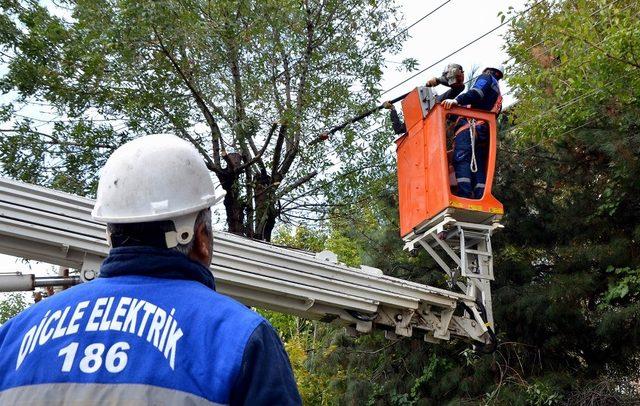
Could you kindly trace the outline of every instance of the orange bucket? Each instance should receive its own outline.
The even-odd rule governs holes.
[[[438,103],[423,118],[423,109],[418,89],[414,89],[402,102],[403,112],[408,133],[396,140],[399,201],[400,225],[401,236],[405,237],[411,233],[417,233],[436,222],[442,214],[447,214],[459,221],[485,224],[499,220],[504,211],[503,206],[492,194],[492,184],[494,179],[497,144],[496,131],[496,115],[490,112],[459,107],[446,110]],[[485,120],[489,125],[489,152],[486,171],[487,175],[484,195],[479,200],[459,197],[453,193],[450,178],[450,168],[447,151],[446,119],[450,115]]]

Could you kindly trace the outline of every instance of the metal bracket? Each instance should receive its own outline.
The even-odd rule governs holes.
[[[80,271],[80,277],[83,282],[88,282],[98,277],[101,264],[104,259],[98,256],[86,253],[83,260],[82,267]]]
[[[448,309],[441,312],[439,324],[436,327],[433,334],[435,338],[439,339],[448,340],[450,339],[449,326],[455,309]]]
[[[418,87],[419,96],[422,109],[422,114],[423,120],[427,116],[428,112],[434,107],[436,103],[435,96],[431,88],[427,87]]]
[[[410,309],[406,309],[401,312],[397,313],[394,317],[395,324],[395,334],[402,336],[411,337],[413,333],[411,323],[415,310]]]
[[[372,331],[373,323],[370,321],[367,322],[363,321],[357,321],[356,324],[356,330],[361,333],[368,333]]]
[[[424,321],[428,331],[427,335],[425,335],[425,341],[433,342],[430,340],[450,340],[450,334],[449,329],[455,308],[445,308],[440,310],[439,313],[435,313],[431,310],[431,306],[423,305],[420,309],[421,316]]]

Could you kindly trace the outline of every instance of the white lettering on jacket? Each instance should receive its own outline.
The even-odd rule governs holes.
[[[52,343],[58,338],[86,332],[95,332],[99,333],[113,331],[139,337],[153,346],[165,357],[171,369],[175,369],[175,363],[179,340],[184,336],[183,331],[174,317],[175,309],[168,311],[150,302],[136,298],[111,296],[98,298],[92,301],[82,301],[73,306],[69,306],[54,311],[48,310],[43,318],[29,328],[22,338],[16,361],[16,370],[20,367],[28,356],[38,348]],[[126,339],[126,335],[118,340]]]

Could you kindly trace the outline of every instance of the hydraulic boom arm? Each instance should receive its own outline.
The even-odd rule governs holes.
[[[383,329],[389,338],[397,336],[416,336],[432,342],[449,340],[451,335],[470,339],[479,344],[490,344],[493,339],[482,318],[474,296],[423,285],[384,275],[381,270],[369,267],[353,268],[338,263],[335,255],[327,251],[316,254],[281,247],[240,237],[229,233],[217,232],[214,237],[214,251],[211,269],[216,279],[217,290],[247,304],[314,319],[342,323],[351,331],[366,333],[376,329]],[[92,200],[44,188],[0,178],[0,253],[41,261],[79,270],[81,280],[88,281],[96,277],[100,264],[108,252],[104,225],[93,221],[90,215]],[[60,278],[48,281],[27,274],[0,275],[0,291],[32,289],[40,285],[73,285],[79,277]]]

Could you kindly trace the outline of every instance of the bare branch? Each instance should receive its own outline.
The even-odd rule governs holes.
[[[246,168],[252,165],[257,162],[261,163],[264,169],[261,159],[262,156],[266,150],[275,131],[279,123],[273,123],[263,146],[252,159],[242,165],[234,170],[237,172],[243,171]]]
[[[272,173],[271,175],[274,180],[278,171],[278,167],[280,163],[280,159],[283,145],[285,137],[287,132],[287,128],[288,128],[286,124],[282,124],[280,128],[276,144],[272,161]]]
[[[221,154],[220,152],[222,148],[222,156],[226,156],[224,146],[220,147],[221,133],[216,121],[206,104],[203,97],[183,71],[171,53],[166,47],[161,37],[158,33],[155,27],[152,28],[157,39],[162,52],[166,56],[185,84],[190,91],[207,122],[211,130],[214,155],[213,158],[216,170],[221,171],[220,158]]]
[[[294,182],[288,186],[283,189],[278,195],[277,197],[278,199],[287,194],[306,183],[315,177],[318,173],[318,171],[312,171],[312,172],[298,179]]]

